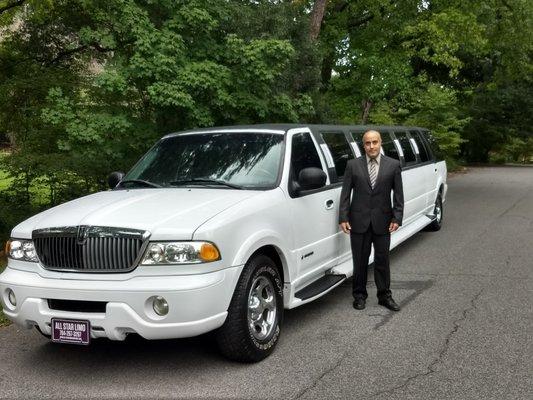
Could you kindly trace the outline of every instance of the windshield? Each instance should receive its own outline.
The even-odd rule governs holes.
[[[262,133],[250,133],[206,133],[184,134],[165,138],[158,142],[124,178],[122,181],[134,184],[143,181],[140,187],[155,186],[173,187],[186,186],[207,186],[212,187],[254,189],[274,187],[277,181],[280,164],[284,136],[280,134]]]

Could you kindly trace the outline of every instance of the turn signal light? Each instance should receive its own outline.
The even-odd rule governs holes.
[[[210,243],[205,243],[201,245],[200,254],[200,258],[204,261],[215,261],[221,258],[218,250],[216,246]]]

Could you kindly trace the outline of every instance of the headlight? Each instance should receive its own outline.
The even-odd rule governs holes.
[[[206,242],[155,242],[149,244],[142,261],[141,265],[174,264],[192,264],[216,261],[221,259],[218,248],[212,243]]]
[[[12,239],[6,243],[6,252],[9,257],[16,260],[28,261],[33,262],[38,262],[38,259],[35,247],[31,240],[26,240]]]

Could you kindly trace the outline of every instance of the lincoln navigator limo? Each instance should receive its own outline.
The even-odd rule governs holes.
[[[167,135],[157,142],[126,175],[117,171],[109,175],[110,190],[89,195],[55,207],[34,216],[16,226],[6,247],[8,266],[0,276],[0,299],[6,316],[23,327],[36,329],[56,343],[86,344],[99,336],[122,341],[132,332],[149,339],[190,337],[213,330],[222,353],[232,359],[249,362],[262,360],[272,352],[279,338],[284,309],[291,309],[314,300],[335,288],[353,274],[349,237],[340,230],[338,223],[338,206],[344,170],[349,159],[363,156],[362,134],[371,127],[382,133],[382,153],[401,161],[405,201],[403,226],[391,236],[391,249],[422,229],[439,230],[443,219],[443,206],[446,196],[446,165],[430,132],[419,127],[310,125],[256,125],[201,129]]]

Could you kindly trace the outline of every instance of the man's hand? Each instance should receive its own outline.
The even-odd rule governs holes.
[[[399,224],[395,222],[391,222],[389,226],[389,232],[391,233],[395,231],[399,228]]]
[[[350,233],[351,229],[349,222],[343,222],[339,224],[344,233]]]

